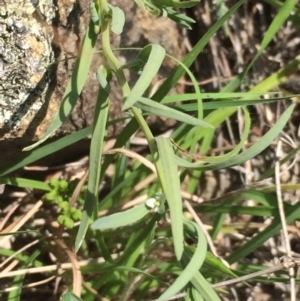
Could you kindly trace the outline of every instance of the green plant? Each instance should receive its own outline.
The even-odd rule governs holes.
[[[73,185],[77,182],[73,182],[68,183],[65,179],[59,180],[55,178],[51,178],[49,182],[51,188],[53,188],[49,192],[45,194],[45,200],[53,204],[57,205],[60,209],[60,214],[57,219],[58,223],[70,229],[74,227],[74,222],[80,220],[81,216],[81,210],[75,207],[70,204],[70,200],[75,186]]]
[[[37,143],[27,148],[31,153],[21,160],[0,170],[0,182],[21,187],[43,188],[46,192],[45,199],[56,202],[63,212],[58,221],[66,227],[73,227],[74,220],[81,219],[75,242],[75,250],[91,257],[95,255],[88,247],[89,239],[96,240],[97,255],[104,258],[105,262],[92,262],[81,268],[83,275],[102,275],[90,279],[89,286],[107,299],[130,300],[143,300],[151,298],[153,289],[159,300],[166,300],[183,291],[187,300],[200,300],[213,301],[220,300],[218,293],[210,285],[225,277],[236,277],[255,267],[239,267],[232,271],[220,260],[207,251],[207,240],[205,231],[189,217],[182,201],[182,182],[190,175],[185,191],[191,195],[197,189],[199,178],[204,171],[219,170],[243,164],[266,149],[281,132],[291,117],[295,104],[290,105],[281,115],[271,129],[249,148],[243,148],[250,133],[251,121],[248,106],[279,101],[284,98],[271,95],[268,100],[260,97],[287,79],[291,69],[300,68],[298,57],[256,85],[248,92],[234,92],[239,88],[252,66],[264,51],[296,5],[297,1],[285,1],[267,30],[256,54],[248,66],[218,93],[202,93],[195,78],[189,68],[213,36],[246,1],[241,0],[227,10],[196,44],[183,61],[177,61],[178,65],[151,98],[146,93],[167,54],[162,46],[154,44],[148,45],[141,49],[135,49],[138,53],[133,61],[122,64],[115,55],[110,43],[110,33],[121,34],[123,29],[124,15],[120,9],[111,5],[105,0],[94,0],[91,6],[91,20],[82,45],[82,49],[64,96],[59,111],[44,137]],[[69,205],[69,184],[63,180],[51,180],[50,185],[4,177],[6,174],[85,137],[92,134],[90,151],[89,174],[82,214]],[[209,213],[214,216],[210,235],[214,238],[222,231],[234,231],[223,226],[225,214],[235,212],[258,216],[277,216],[277,206],[271,192],[264,188],[237,191],[234,196],[223,197],[218,205],[196,205],[195,211],[200,214]],[[104,155],[110,103],[109,97],[110,83],[114,76],[117,80],[123,92],[123,110],[129,112],[130,120],[117,139],[114,148],[129,148],[129,139],[136,130],[141,130],[148,143],[149,152],[144,161],[132,163],[133,168],[126,169],[128,163],[120,152]],[[102,55],[103,62],[96,75],[100,85],[93,125],[58,141],[45,146],[39,145],[60,127],[70,114],[85,83],[93,55]],[[211,150],[215,129],[239,110],[243,117],[243,128],[239,141],[230,151],[218,156],[206,154]],[[192,7],[197,1],[137,1],[138,5],[156,15],[167,17],[187,28],[191,28],[192,20],[177,12],[178,8]],[[226,259],[230,263],[235,263],[263,244],[268,239],[280,231],[281,223],[275,219],[270,226],[231,253]],[[151,114],[172,118],[180,122],[179,126],[172,134],[173,144],[169,138],[154,137],[146,121],[146,117]],[[123,181],[113,181],[109,193],[99,200],[99,186],[110,163],[121,167],[115,170],[115,178]],[[178,95],[167,95],[186,72],[191,79],[195,92]],[[299,204],[287,206],[286,217],[289,223],[299,217]],[[144,196],[144,200],[136,206],[126,210],[121,208],[124,200],[132,199],[138,196]],[[129,69],[140,76],[131,90],[124,74],[124,69]],[[154,172],[158,177],[147,186],[134,191],[136,184],[146,180]],[[258,202],[258,208],[244,206],[236,203],[243,198],[250,198]],[[157,202],[160,195],[167,200],[164,213],[160,202],[150,211],[152,195]],[[159,251],[166,250],[173,253],[173,248],[175,256],[168,261],[160,258]],[[101,53],[94,54],[95,42],[99,34],[103,40]],[[180,149],[189,154],[200,153],[197,161],[182,157]],[[98,213],[107,210],[112,210],[118,207],[120,211],[98,218]],[[94,300],[93,290],[85,290],[84,300]],[[66,293],[63,300],[81,300],[73,294]],[[274,170],[268,169],[268,175],[274,174]],[[274,280],[285,282],[281,276]],[[167,281],[171,274],[172,284]],[[116,241],[121,245],[121,250],[117,247]],[[300,189],[297,184],[293,189]]]

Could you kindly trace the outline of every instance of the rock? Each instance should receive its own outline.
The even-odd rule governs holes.
[[[89,0],[57,0],[57,8],[53,5],[52,0],[0,0],[0,115],[0,143],[1,153],[0,166],[10,161],[21,157],[23,148],[39,140],[48,128],[59,107],[64,92],[74,66],[75,58],[80,50],[80,45],[89,21]],[[159,43],[171,54],[180,58],[184,54],[179,42],[180,33],[175,23],[165,18],[156,18],[149,13],[141,11],[132,0],[120,1],[110,1],[112,5],[118,6],[125,12],[126,22],[123,33],[119,36],[111,35],[112,47],[143,47],[150,43]],[[70,118],[55,134],[54,139],[78,130],[92,123],[96,98],[99,86],[95,77],[95,72],[101,62],[101,54],[95,53],[91,70],[84,89]],[[110,120],[124,115],[121,109],[121,92],[115,80],[112,84]],[[166,76],[176,64],[167,58],[156,81]],[[119,59],[125,62],[132,59],[137,55],[137,51],[122,51],[117,54]],[[109,137],[116,136],[124,125],[119,124],[109,130]],[[131,86],[137,78],[130,75]],[[97,44],[97,50],[101,49],[100,40]],[[157,119],[153,119],[152,123],[158,123]],[[13,54],[14,60],[8,56]],[[165,123],[163,119],[159,126]],[[50,64],[55,61],[60,63]]]

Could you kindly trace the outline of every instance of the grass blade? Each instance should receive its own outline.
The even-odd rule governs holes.
[[[144,217],[149,213],[149,209],[143,204],[138,206],[137,206],[125,211],[124,211],[114,214],[107,216],[102,217],[98,219],[91,225],[91,229],[96,230],[102,230],[113,229],[126,226],[134,223],[138,221]]]
[[[276,35],[284,23],[290,15],[295,6],[299,1],[297,0],[286,0],[279,10],[268,29],[264,36],[264,38],[260,46],[260,48],[252,62],[253,63],[263,52]]]
[[[73,72],[70,81],[69,81],[65,92],[59,109],[51,124],[48,129],[44,135],[39,141],[28,147],[24,148],[24,151],[28,151],[31,150],[42,143],[52,135],[67,119],[71,113],[84,86],[90,67],[93,56],[97,35],[94,30],[94,23],[91,21],[88,28],[84,38],[81,52],[79,58],[78,58]]]
[[[232,253],[232,254],[225,259],[231,264],[237,261],[246,256],[266,242],[269,238],[273,237],[278,234],[282,227],[280,219],[276,219],[263,231],[258,233],[255,237],[250,240],[237,250]],[[295,205],[291,206],[287,209],[285,213],[286,217],[286,222],[291,223],[295,220],[300,217],[300,203],[296,203]]]
[[[96,105],[92,137],[90,151],[89,173],[88,184],[82,216],[75,243],[75,247],[76,253],[81,245],[86,233],[89,223],[89,222],[93,215],[95,209],[98,202],[98,195],[100,179],[101,167],[104,144],[105,137],[106,127],[109,111],[109,101],[107,91],[101,88],[100,88]]]
[[[128,264],[128,262],[132,261],[132,254],[140,248],[142,244],[144,244],[152,233],[153,229],[155,229],[157,222],[160,218],[160,215],[156,213],[151,218],[147,223],[141,230],[142,231],[134,232],[131,236],[131,238],[127,244],[125,248],[124,253],[120,256],[118,260],[118,264],[121,265],[125,263]]]
[[[223,25],[230,17],[246,0],[240,0],[228,10],[228,12],[223,16],[209,29],[188,54],[183,61],[183,64],[189,68],[210,40],[212,36],[216,33],[218,29],[222,27]],[[170,75],[154,95],[153,98],[155,101],[159,101],[163,99],[172,88],[178,82],[180,78],[184,75],[185,71],[181,66],[178,66]]]
[[[9,178],[0,177],[0,184],[3,184],[10,185],[22,188],[39,189],[39,190],[50,191],[51,189],[51,188],[47,183],[35,180],[31,180],[29,179],[16,177],[16,178],[11,177]]]
[[[147,58],[147,62],[144,68],[140,77],[128,96],[125,100],[122,109],[126,110],[133,106],[139,99],[144,93],[150,85],[154,77],[156,76],[165,56],[165,49],[157,44],[152,44],[147,46],[141,51],[140,55],[146,54]]]
[[[7,165],[0,168],[0,177],[16,170],[32,163],[36,161],[60,150],[81,140],[85,138],[92,133],[92,127],[88,127],[79,131],[48,144],[37,149],[31,151],[25,154],[25,156]]]
[[[200,163],[191,163],[177,156],[175,156],[177,164],[180,166],[191,168],[198,168],[202,170],[214,170],[221,169],[241,164],[254,157],[261,152],[267,147],[271,144],[271,143],[278,135],[283,129],[285,125],[289,120],[295,106],[295,104],[293,104],[281,115],[279,119],[273,127],[262,137],[256,143],[240,154],[229,159],[225,162],[221,162],[213,164],[204,165],[204,162]]]
[[[83,301],[82,299],[75,295],[71,292],[68,292],[62,296],[62,301]]]
[[[198,239],[197,246],[193,255],[189,262],[187,258],[189,257],[185,250],[183,257],[187,259],[184,262],[185,269],[180,273],[180,275],[172,284],[158,299],[158,301],[162,301],[168,299],[179,292],[183,288],[184,288],[200,269],[205,259],[205,255],[207,250],[207,245],[206,238],[202,230],[199,225],[186,219],[184,222],[186,227],[190,228],[190,231],[196,232],[196,235]]]
[[[21,297],[22,289],[22,284],[24,280],[25,276],[25,272],[24,274],[16,276],[13,281],[12,286],[13,287],[18,287],[18,289],[14,290],[9,293],[8,298],[7,300],[12,301],[19,301]],[[28,257],[27,261],[21,268],[25,269],[29,267],[40,254],[40,252],[41,251],[37,250],[29,257]]]
[[[172,108],[166,106],[147,98],[141,97],[137,103],[134,105],[137,107],[148,113],[156,115],[174,119],[191,125],[204,127],[213,128],[211,125],[204,121],[184,113]]]
[[[181,199],[180,183],[177,166],[175,159],[173,150],[172,145],[169,139],[163,137],[159,137],[155,139],[157,144],[157,148],[159,157],[158,162],[161,166],[161,173],[159,173],[159,177],[169,206],[171,219],[171,224],[172,232],[174,243],[175,253],[178,260],[181,258],[183,251],[183,245],[184,241],[183,232],[182,200]]]
[[[193,285],[203,297],[204,297],[205,301],[221,301],[221,300],[217,294],[210,285],[200,272],[196,272],[198,273],[192,278],[191,282]]]
[[[298,97],[300,95],[291,95],[289,96],[279,97],[267,99],[258,99],[236,100],[226,100],[211,102],[207,102],[203,103],[203,110],[213,110],[226,107],[233,107],[250,106],[258,104],[267,104],[275,102],[282,100],[290,99],[294,97]],[[192,103],[188,104],[176,105],[175,108],[187,112],[192,111],[196,111],[197,109],[197,104]]]

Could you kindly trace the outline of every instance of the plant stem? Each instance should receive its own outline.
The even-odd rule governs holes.
[[[105,17],[105,13],[108,11],[108,7],[107,0],[98,0],[101,16],[102,41],[103,53],[105,58],[114,71],[116,75],[118,81],[122,89],[123,97],[126,98],[130,93],[130,88],[127,82],[123,72],[121,69],[122,64],[121,63],[114,54],[111,49],[110,41],[109,22]],[[152,133],[148,125],[142,115],[140,110],[135,107],[131,108],[133,114],[144,134],[146,139],[147,139],[150,151],[153,157],[157,151],[154,143],[154,138]],[[157,166],[156,167],[157,169],[161,169]]]

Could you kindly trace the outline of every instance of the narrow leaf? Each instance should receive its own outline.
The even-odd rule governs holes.
[[[22,288],[22,284],[23,284],[26,273],[23,273],[23,274],[15,276],[14,278],[11,286],[13,287],[17,287],[17,289],[10,292],[7,298],[7,300],[12,301],[17,301],[21,300]],[[20,266],[21,269],[27,269],[34,261],[40,254],[40,251],[36,249],[30,257],[28,257],[27,262]]]
[[[118,35],[119,35],[123,32],[123,28],[125,23],[125,15],[123,11],[118,7],[117,7],[110,5],[109,6],[112,12],[111,31]]]
[[[26,188],[37,189],[48,191],[52,190],[51,189],[51,188],[47,183],[35,180],[30,180],[30,179],[15,177],[17,178],[11,177],[8,178],[0,177],[0,184],[3,184],[10,185],[22,188]]]
[[[181,258],[183,251],[183,245],[184,241],[183,232],[183,223],[182,202],[181,197],[180,182],[179,178],[177,165],[175,159],[173,150],[172,145],[169,139],[163,137],[159,137],[155,139],[157,144],[158,156],[159,156],[158,163],[161,167],[159,171],[158,175],[162,184],[163,190],[166,196],[170,211],[172,232],[174,243],[175,253],[178,260]]]
[[[211,125],[202,120],[200,120],[194,117],[167,106],[163,105],[148,98],[141,97],[137,103],[134,105],[137,107],[148,113],[156,115],[174,119],[185,123],[197,126],[212,128],[213,128]]]
[[[90,153],[89,170],[89,174],[88,183],[84,206],[81,220],[75,243],[75,247],[76,253],[81,245],[85,236],[89,223],[92,218],[94,212],[98,212],[95,209],[98,203],[98,198],[100,179],[102,160],[103,150],[105,141],[105,137],[106,127],[109,111],[109,104],[108,93],[103,89],[99,87],[99,92],[96,106],[93,127],[93,133],[91,141]]]
[[[251,239],[241,247],[236,250],[229,255],[226,260],[231,264],[243,258],[261,246],[269,239],[273,237],[281,231],[282,227],[281,222],[279,218],[273,220],[271,224],[261,232],[257,233],[256,236]],[[286,223],[289,224],[293,222],[300,216],[300,201],[294,205],[289,207],[285,212],[286,219]]]
[[[128,210],[117,213],[107,216],[102,217],[95,221],[90,227],[94,230],[102,230],[113,229],[126,226],[134,223],[138,221],[148,214],[149,213],[149,209],[143,204],[132,208]]]
[[[143,49],[138,57],[138,58],[142,56],[146,55],[147,59],[147,62],[142,73],[140,77],[128,96],[125,100],[122,110],[126,110],[135,104],[144,93],[150,85],[154,77],[156,76],[165,56],[165,49],[157,44],[150,44]]]
[[[191,281],[191,282],[193,285],[203,297],[205,301],[221,301],[221,300],[217,294],[211,286],[211,285],[203,276],[200,272],[197,272],[195,276]]]
[[[216,33],[219,28],[223,26],[224,22],[229,19],[232,14],[246,1],[244,0],[240,0],[231,7],[226,14],[219,19],[203,36],[197,43],[184,59],[183,62],[185,66],[190,67],[195,60],[210,40],[212,36]],[[164,98],[171,89],[185,73],[185,71],[182,66],[178,66],[170,75],[154,95],[153,98],[155,101],[159,101]]]
[[[96,77],[98,81],[99,82],[101,87],[109,94],[110,93],[110,89],[109,80],[107,78],[107,70],[102,64],[98,69],[96,73]]]
[[[260,153],[271,144],[271,143],[278,135],[281,132],[288,121],[293,111],[295,104],[293,104],[281,115],[279,119],[273,127],[262,137],[253,145],[243,152],[233,157],[226,161],[213,164],[207,164],[203,161],[200,163],[192,163],[185,160],[175,155],[176,162],[179,166],[191,168],[198,168],[202,170],[214,170],[221,169],[241,164],[254,157]]]
[[[25,153],[23,157],[19,159],[1,167],[0,170],[0,177],[32,163],[38,160],[58,151],[83,139],[92,133],[92,126],[88,127],[83,129],[62,138],[56,141],[52,142],[37,149],[31,151],[27,153]]]
[[[189,262],[185,259],[184,264],[185,268],[180,274],[179,276],[172,284],[157,300],[160,301],[166,300],[170,298],[176,294],[183,288],[187,285],[190,280],[194,277],[201,267],[204,261],[207,250],[207,243],[206,238],[201,228],[195,223],[185,219],[184,222],[186,227],[193,227],[197,233],[198,239],[197,245],[196,249]],[[185,250],[183,257],[188,258],[189,256]]]
[[[68,292],[62,296],[62,301],[83,301],[83,300],[75,295],[71,292]]]
[[[97,35],[94,30],[94,24],[91,20],[84,38],[81,52],[77,61],[73,72],[63,97],[62,102],[54,119],[48,129],[44,135],[39,141],[28,147],[24,148],[24,151],[28,151],[31,150],[42,143],[46,140],[67,120],[71,113],[84,86],[90,67],[93,56]]]

